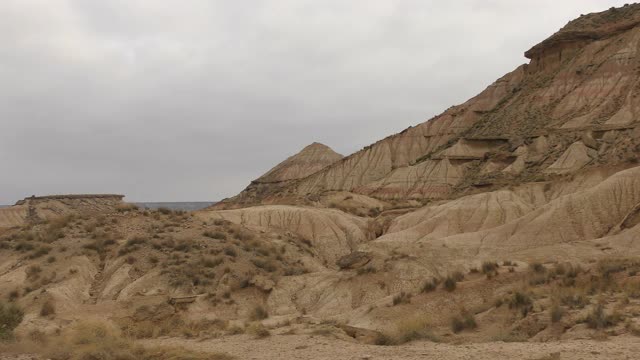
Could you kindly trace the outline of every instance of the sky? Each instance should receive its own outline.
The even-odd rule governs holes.
[[[235,195],[261,174],[315,140],[346,156],[380,139],[431,118],[451,106],[462,103],[520,64],[529,62],[522,53],[579,15],[623,5],[624,1],[590,0],[470,0],[448,1],[408,0],[243,0],[1,0],[0,5],[0,137],[0,204],[9,204],[30,195],[78,193],[122,193],[128,201],[212,201]]]

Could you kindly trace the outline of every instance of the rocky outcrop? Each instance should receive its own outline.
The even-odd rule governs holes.
[[[562,61],[563,53],[571,53],[578,50],[584,45],[594,41],[609,38],[624,32],[640,24],[640,4],[633,4],[618,8],[612,8],[607,11],[583,15],[567,24],[567,25],[547,39],[533,47],[525,53],[526,57],[532,60],[535,67],[541,67],[542,63],[552,61],[559,63]],[[549,58],[556,57],[555,61]]]

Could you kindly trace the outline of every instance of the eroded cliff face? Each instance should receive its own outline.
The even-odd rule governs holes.
[[[534,180],[547,180],[554,176],[570,174],[589,166],[610,165],[637,162],[640,132],[637,126],[640,113],[640,59],[637,54],[640,47],[640,5],[629,5],[624,7],[582,16],[525,53],[531,61],[502,77],[478,95],[463,104],[452,107],[434,118],[377,142],[314,173],[276,188],[271,187],[243,194],[242,198],[248,203],[302,203],[327,191],[349,191],[385,200],[428,199],[445,199],[471,192],[484,191]]]

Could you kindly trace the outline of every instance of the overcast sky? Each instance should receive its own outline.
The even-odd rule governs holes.
[[[526,61],[523,52],[581,14],[623,5],[624,1],[586,0],[470,0],[466,1],[320,0],[224,1],[202,0],[0,0],[0,203],[12,203],[26,196],[65,193],[123,193],[131,201],[181,201],[214,200],[233,195],[271,167],[313,141],[319,141],[346,155],[386,136],[423,121],[475,95],[499,77]]]

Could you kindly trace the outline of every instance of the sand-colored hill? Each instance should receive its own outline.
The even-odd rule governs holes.
[[[312,174],[330,165],[343,158],[343,156],[337,153],[327,146],[316,142],[314,142],[301,150],[301,151],[282,162],[254,181],[256,183],[268,183],[288,181],[303,178]]]

